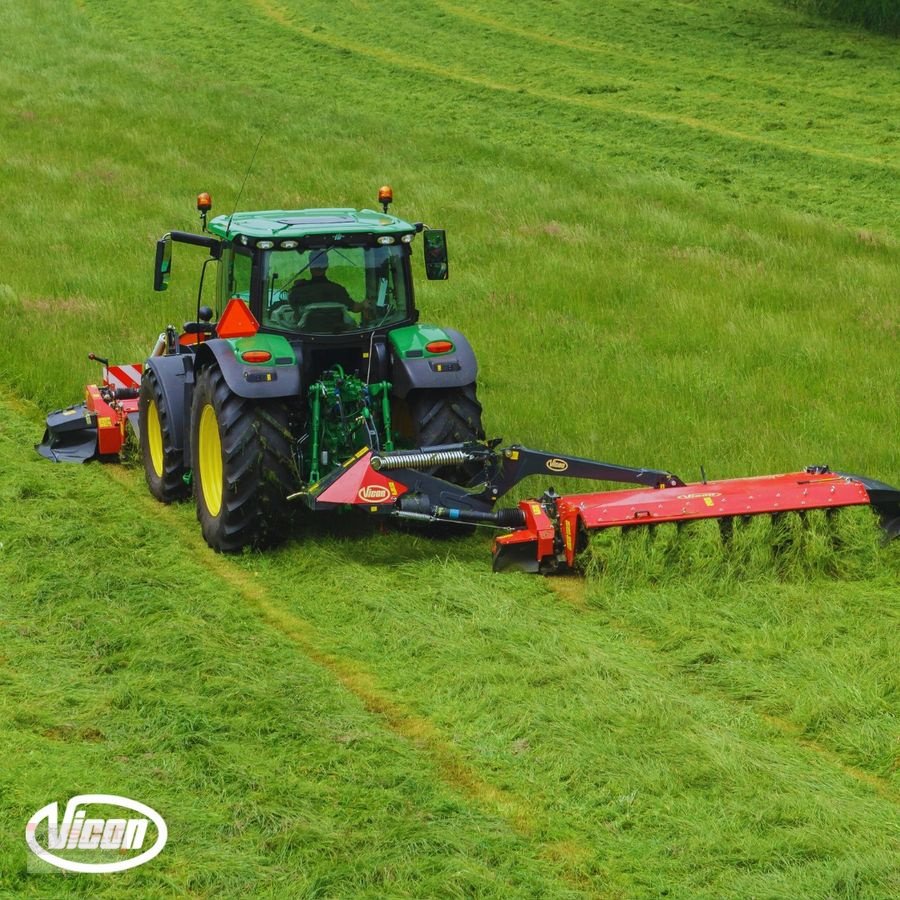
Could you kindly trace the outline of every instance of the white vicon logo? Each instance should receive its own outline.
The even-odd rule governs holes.
[[[382,503],[391,499],[391,493],[389,489],[383,486],[372,484],[359,489],[358,494],[358,498],[364,502],[373,503]]]
[[[26,841],[30,849],[41,859],[58,868],[73,872],[100,873],[122,871],[142,865],[159,854],[167,841],[167,827],[162,817],[150,807],[128,798],[114,795],[92,794],[72,797],[68,802],[61,825],[58,818],[58,802],[51,803],[36,812],[26,826]],[[158,836],[150,848],[136,856],[111,862],[83,862],[62,858],[51,851],[93,851],[92,855],[96,857],[98,851],[114,851],[118,854],[125,851],[142,849],[150,822],[154,824]],[[88,818],[88,811],[81,808],[92,804],[101,804],[124,808],[141,814],[141,818]],[[39,845],[36,832],[43,820],[47,820],[47,847]]]

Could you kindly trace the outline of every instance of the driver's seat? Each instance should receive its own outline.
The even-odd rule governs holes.
[[[343,303],[313,303],[301,307],[296,327],[299,330],[322,333],[336,333],[344,331],[348,328],[356,328],[357,324]]]

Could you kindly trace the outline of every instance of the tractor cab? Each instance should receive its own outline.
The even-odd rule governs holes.
[[[384,212],[343,208],[265,211],[240,213],[214,218],[207,227],[206,216],[212,204],[207,193],[198,198],[204,235],[171,231],[158,242],[154,288],[166,291],[171,270],[172,241],[204,246],[210,250],[209,262],[217,263],[215,314],[222,313],[232,298],[244,302],[263,332],[280,333],[291,340],[305,336],[324,338],[361,336],[375,330],[414,324],[417,320],[411,270],[411,247],[418,233],[424,232],[426,274],[429,279],[446,279],[448,274],[445,232],[404,221],[386,213],[392,195],[387,187],[378,194]],[[198,319],[203,287],[201,276]]]
[[[294,336],[349,336],[416,321],[410,264],[411,245],[417,233],[416,226],[391,216],[364,210],[336,209],[267,212],[221,217],[211,222],[210,231],[223,239],[217,294],[220,308],[234,296],[245,301],[263,330]]]
[[[361,242],[354,244],[343,241],[339,244],[329,243],[284,249],[280,247],[247,252],[238,247],[223,260],[219,295],[227,299],[238,296],[247,302],[264,329],[291,335],[343,335],[415,322],[408,243],[384,245]]]

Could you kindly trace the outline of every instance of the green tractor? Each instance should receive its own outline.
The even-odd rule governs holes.
[[[205,193],[197,198],[204,233],[169,232],[157,243],[154,288],[167,290],[175,241],[208,249],[201,271],[196,321],[185,323],[182,334],[169,326],[142,369],[136,421],[148,489],[166,504],[193,493],[204,538],[213,549],[226,552],[270,544],[282,537],[292,506],[286,498],[312,488],[364,447],[377,451],[461,443],[484,438],[476,389],[477,363],[469,342],[456,330],[420,323],[413,290],[411,251],[417,235],[422,235],[427,278],[442,280],[449,276],[445,233],[389,215],[390,188],[379,191],[382,212],[341,208],[242,212],[206,220],[212,204]],[[465,467],[435,469],[431,472],[460,484],[470,476]],[[202,304],[204,278],[215,277],[216,311]]]

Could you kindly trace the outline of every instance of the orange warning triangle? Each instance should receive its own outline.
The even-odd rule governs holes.
[[[260,325],[244,301],[237,297],[233,297],[227,304],[216,326],[216,333],[221,338],[233,338],[251,336],[258,332]]]

